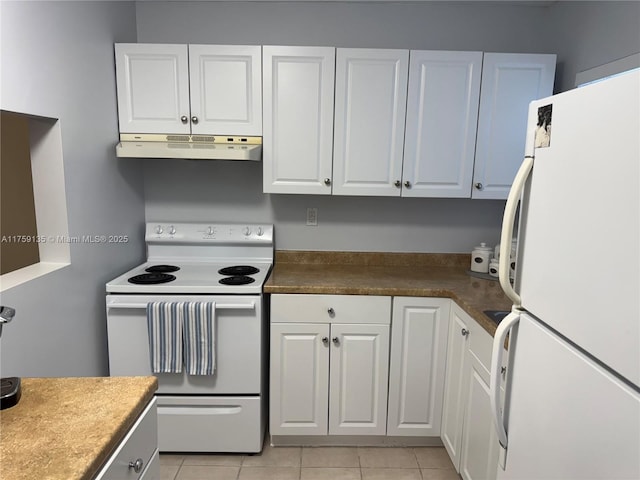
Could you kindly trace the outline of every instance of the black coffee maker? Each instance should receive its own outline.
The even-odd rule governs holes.
[[[20,378],[16,377],[8,377],[6,378],[0,378],[0,410],[12,407],[18,403],[21,393],[21,389]],[[3,325],[10,322],[15,315],[15,309],[10,307],[0,306],[0,337],[1,337]]]

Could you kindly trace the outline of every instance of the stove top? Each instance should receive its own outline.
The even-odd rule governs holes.
[[[146,224],[147,261],[112,280],[106,284],[106,292],[113,293],[254,294],[262,293],[262,287],[270,272],[273,261],[273,225],[177,223],[162,222]]]
[[[232,275],[219,273],[223,268],[234,268],[238,265],[215,263],[174,263],[180,269],[171,273],[148,273],[147,269],[155,265],[155,262],[147,262],[124,273],[106,284],[106,291],[112,293],[176,293],[243,294],[262,293],[262,286],[266,280],[271,268],[271,263],[257,263],[251,266],[259,271],[249,275]],[[160,280],[159,284],[153,281],[154,278]]]

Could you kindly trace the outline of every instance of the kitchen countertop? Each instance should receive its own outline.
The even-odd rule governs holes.
[[[151,400],[157,387],[157,379],[153,377],[78,377],[74,378],[22,378],[22,396],[16,406],[0,411],[0,478],[15,480],[78,480],[91,479],[96,475],[147,405]]]
[[[502,290],[498,282],[470,276],[466,273],[470,265],[470,254],[379,253],[343,252],[277,251],[272,272],[264,287],[264,292],[274,294],[330,294],[441,297],[451,298],[493,337],[497,325],[482,311],[487,310],[511,310],[511,303]]]

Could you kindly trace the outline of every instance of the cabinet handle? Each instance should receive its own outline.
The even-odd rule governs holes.
[[[198,122],[198,118],[196,116],[192,116],[191,119],[191,120],[193,124],[197,124]]]
[[[464,328],[461,329],[461,334],[462,336],[466,336],[469,335],[469,330],[468,330]]]
[[[129,462],[129,466],[128,464],[129,469],[133,469],[135,473],[139,473],[142,469],[144,464],[143,459],[139,458],[134,461],[136,462]]]
[[[333,308],[329,308],[327,311],[329,315],[333,317],[335,314],[335,310]]]
[[[400,180],[396,180],[394,183],[395,186],[399,188],[401,187],[401,182]]]
[[[188,117],[183,115],[180,119],[183,124],[186,124],[188,121]]]
[[[483,190],[483,184],[479,182],[475,184],[475,188],[478,190]]]
[[[327,186],[331,185],[331,179],[329,178],[325,178],[324,180],[324,184]]]
[[[322,337],[322,342],[324,345],[328,345],[329,341],[329,338],[325,336],[326,337]]]
[[[335,345],[338,346],[340,342],[339,343],[339,338],[334,336],[332,340]]]
[[[404,186],[407,188],[411,188],[411,185],[410,180],[409,182],[408,180],[404,182]]]

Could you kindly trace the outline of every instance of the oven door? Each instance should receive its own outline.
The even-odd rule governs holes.
[[[185,373],[167,374],[157,374],[159,386],[157,394],[191,394],[214,395],[224,394],[247,395],[261,395],[261,372],[263,367],[266,329],[263,324],[261,295],[224,296],[216,295],[122,295],[114,294],[106,297],[109,362],[110,376],[151,376],[149,339],[147,326],[146,307],[149,302],[173,302],[184,301],[215,302],[215,326],[216,370],[212,376],[189,375]]]

